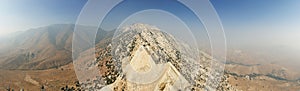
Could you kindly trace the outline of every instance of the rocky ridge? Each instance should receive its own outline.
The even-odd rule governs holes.
[[[169,63],[174,66],[174,70],[179,71],[178,75],[182,75],[186,79],[190,85],[178,90],[195,90],[199,91],[206,90],[213,90],[214,88],[220,91],[236,91],[236,89],[227,82],[228,75],[223,75],[216,70],[210,68],[210,64],[213,63],[211,57],[206,54],[202,52],[199,52],[199,57],[194,48],[185,45],[173,36],[167,33],[161,31],[159,28],[145,24],[134,24],[123,28],[116,32],[111,44],[108,45],[104,50],[100,50],[97,52],[98,56],[97,58],[98,66],[101,71],[101,77],[92,81],[95,83],[89,83],[82,85],[88,90],[94,90],[106,88],[105,86],[110,85],[111,88],[115,90],[128,90],[132,89],[124,71],[124,66],[128,65],[132,59],[136,54],[134,53],[141,47],[143,47],[151,57],[156,64],[162,64]],[[167,82],[157,84],[157,86],[163,86],[160,84],[166,84]],[[162,90],[167,91],[167,89],[159,89]]]

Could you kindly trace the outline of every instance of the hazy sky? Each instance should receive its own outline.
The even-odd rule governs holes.
[[[229,44],[239,45],[246,46],[253,46],[251,47],[261,46],[274,48],[275,47],[288,47],[300,50],[300,9],[300,0],[212,0],[212,3],[217,11],[222,21],[226,34]]]
[[[226,34],[227,40],[229,47],[240,46],[263,46],[267,47],[271,46],[276,47],[286,47],[300,50],[300,25],[299,27],[300,21],[300,0],[211,0],[211,1],[220,17]],[[32,28],[53,24],[66,23],[75,23],[76,19],[87,0],[18,0],[1,0],[0,7],[0,36],[6,35],[7,33],[26,30]],[[166,0],[166,2],[154,2],[148,1],[144,2],[136,0],[140,2],[132,2],[129,4],[137,6],[135,7],[122,6],[118,8],[137,10],[137,7],[139,8],[155,7],[158,6],[158,9],[165,9],[169,10],[173,13],[177,13],[178,17],[184,20],[188,21],[193,19],[192,13],[183,12],[187,9],[183,8],[178,8],[175,3],[172,3],[172,0]],[[121,16],[128,13],[125,12],[117,11],[119,15],[115,19],[118,17],[123,17]],[[149,3],[149,5],[137,5],[140,3]]]
[[[86,1],[87,0],[1,0],[0,7],[0,36],[2,36],[8,33],[14,32],[17,31],[23,31],[32,28],[49,25],[51,24],[64,23],[74,23],[81,9],[84,5]]]

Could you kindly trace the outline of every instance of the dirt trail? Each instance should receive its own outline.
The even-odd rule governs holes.
[[[27,74],[24,80],[37,86],[40,86],[39,82],[38,82],[30,77],[31,76]]]

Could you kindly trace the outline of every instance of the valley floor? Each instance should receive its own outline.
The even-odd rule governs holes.
[[[66,86],[67,85],[70,87],[74,87],[76,79],[75,70],[74,72],[72,63],[57,69],[39,70],[0,70],[0,91],[6,91],[7,88],[10,88],[15,90],[16,91],[20,91],[18,90],[23,89],[26,91],[36,91],[40,89],[43,85],[47,91],[59,91],[61,88]]]
[[[69,87],[75,87],[75,82],[77,79],[73,67],[72,63],[57,69],[39,70],[1,70],[0,68],[0,91],[5,91],[9,87],[14,90],[17,91],[21,89],[23,89],[26,91],[36,91],[40,89],[41,89],[42,85],[45,86],[46,91],[59,91],[63,86],[64,88],[67,84]],[[253,79],[251,79],[244,77],[238,77],[231,75],[229,75],[229,83],[233,86],[240,90],[245,91],[296,91],[300,89],[300,82],[295,82],[281,81],[271,78],[264,76],[259,76]]]
[[[265,76],[258,76],[254,78],[243,77],[239,77],[231,75],[229,77],[229,83],[233,86],[240,90],[245,91],[296,91],[300,90],[300,82],[278,80]]]

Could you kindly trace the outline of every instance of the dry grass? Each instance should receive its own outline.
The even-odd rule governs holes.
[[[68,85],[73,85],[77,78],[73,69],[73,65],[72,64],[68,64],[68,65],[62,67],[58,69],[38,70],[1,70],[0,75],[0,91],[5,91],[5,89],[9,86],[15,90],[20,90],[18,89],[22,88],[26,91],[36,91],[40,89],[41,85],[44,85],[47,91],[56,91],[60,90],[61,87]]]
[[[277,80],[264,76],[259,76],[254,79],[250,80],[246,78],[242,77],[236,77],[230,76],[229,79],[229,83],[233,86],[234,86],[238,89],[244,91],[298,91],[300,88],[300,84],[296,82],[281,81]]]

